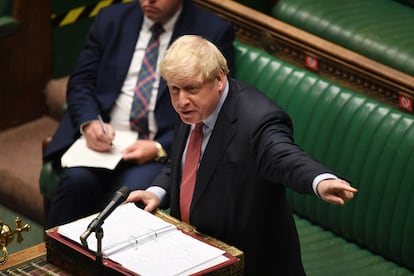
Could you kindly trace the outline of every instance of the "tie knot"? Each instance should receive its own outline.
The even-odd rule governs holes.
[[[162,32],[163,34],[164,30],[161,24],[160,23],[156,23],[150,27],[150,31],[151,31],[153,36],[159,36]]]
[[[203,122],[200,122],[196,124],[194,130],[195,131],[199,132],[202,131],[202,126],[203,128],[204,124]]]

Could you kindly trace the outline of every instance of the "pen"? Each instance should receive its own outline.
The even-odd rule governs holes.
[[[106,136],[108,137],[108,131],[100,114],[98,115],[98,119],[101,125],[103,131]]]

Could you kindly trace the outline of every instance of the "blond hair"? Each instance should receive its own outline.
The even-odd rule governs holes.
[[[194,35],[185,35],[180,37],[169,47],[160,63],[160,75],[168,81],[181,81],[191,78],[201,83],[215,79],[221,71],[225,74],[229,73],[227,62],[225,58],[217,47],[212,43],[200,36]]]

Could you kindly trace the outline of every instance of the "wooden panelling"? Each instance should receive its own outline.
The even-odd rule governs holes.
[[[0,129],[1,130],[18,125],[39,117],[46,113],[46,107],[45,98],[43,93],[47,80],[49,80],[51,75],[51,58],[52,54],[51,35],[51,23],[50,16],[51,12],[49,0],[13,0],[13,15],[18,21],[18,27],[14,34],[0,38],[0,64],[1,68],[0,81],[0,102],[1,106]]]

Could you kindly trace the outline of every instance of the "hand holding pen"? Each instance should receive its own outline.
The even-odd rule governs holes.
[[[99,113],[98,118],[98,119],[104,134],[108,137],[109,137],[109,133],[107,127],[106,127],[101,115]]]
[[[114,138],[115,134],[110,124],[106,124],[103,120],[101,115],[98,115],[98,120],[100,125],[100,129],[98,130],[95,129],[96,137],[95,145],[92,148],[99,151],[108,151],[112,149],[112,142]]]
[[[101,152],[108,152],[112,150],[112,143],[115,136],[114,130],[110,124],[104,122],[101,116],[98,115],[96,120],[88,121],[82,128],[82,132],[86,140],[87,146],[91,149]]]

